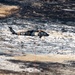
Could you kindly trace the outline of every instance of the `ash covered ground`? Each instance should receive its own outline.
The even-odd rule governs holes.
[[[9,19],[1,20],[0,21],[0,52],[3,53],[5,52],[6,53],[11,56],[16,55],[31,54],[35,54],[35,50],[36,52],[36,54],[75,54],[75,37],[74,39],[75,33],[75,29],[74,25],[75,23],[73,22],[67,22],[67,24],[61,24],[59,20],[59,23],[49,22],[42,23],[44,22],[38,22],[37,19],[33,20],[34,21],[30,20],[22,19],[16,18],[18,19],[14,18],[7,18]],[[41,29],[47,32],[50,35],[47,37],[42,37],[41,39],[37,36],[26,36],[18,35],[14,35],[10,32],[9,27],[12,27],[14,30],[18,32],[24,30],[37,29]],[[66,32],[62,32],[62,28],[65,28]],[[68,24],[70,25],[67,25]]]
[[[75,75],[75,21],[75,13],[74,15],[75,9],[75,2],[68,2],[64,3],[58,2],[48,2],[38,1],[33,0],[34,1],[33,3],[32,0],[28,0],[27,0],[28,2],[27,4],[26,0],[6,0],[1,0],[0,2],[4,4],[0,4],[1,5],[0,10],[1,8],[0,14],[1,18],[0,16],[0,75],[38,75]],[[37,36],[29,36],[15,35],[10,32],[9,27],[11,27],[17,32],[29,30],[37,30],[35,29],[43,30],[49,34],[49,36],[40,38]],[[17,5],[16,7],[12,7],[12,10],[11,7],[13,5]],[[68,10],[67,12],[62,9],[68,9]],[[8,4],[10,8],[8,10],[7,7]],[[70,10],[72,10],[70,13],[69,9]],[[64,21],[59,21],[59,20],[63,20]],[[30,1],[31,1],[31,3],[29,2]],[[73,20],[74,22],[72,22]],[[5,7],[2,7],[3,6]]]
[[[33,61],[33,62],[17,60],[15,59],[14,61],[13,57],[16,56],[26,56],[27,54],[44,55],[68,55],[66,56],[70,55],[71,56],[75,54],[75,26],[74,28],[75,22],[66,22],[66,24],[62,24],[61,22],[57,20],[57,22],[48,21],[42,22],[37,19],[33,20],[35,19],[24,19],[11,17],[11,18],[4,19],[0,20],[0,67],[1,71],[0,72],[1,74],[5,74],[10,75],[10,74],[17,75],[15,74],[19,75],[23,75],[27,74],[32,75],[32,74],[37,75],[35,74],[39,75],[37,74],[44,75],[64,75],[62,74],[67,75],[75,75],[74,68],[75,70],[74,64],[75,62],[71,60],[72,61],[65,62],[61,63],[55,62],[51,61],[53,62],[41,62]],[[14,35],[10,32],[9,27],[12,27],[15,31],[19,32],[20,31],[34,29],[41,29],[47,32],[49,35],[48,37],[44,37],[40,38],[37,36],[26,36],[18,35]],[[62,27],[63,29],[64,27],[66,32],[64,32],[62,31]]]

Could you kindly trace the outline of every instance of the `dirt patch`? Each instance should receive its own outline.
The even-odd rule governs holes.
[[[18,12],[19,8],[20,7],[16,6],[6,5],[0,4],[0,18],[4,18],[9,16],[17,12]]]
[[[74,56],[75,57],[74,55],[70,56],[72,55],[24,55],[26,56],[21,56],[15,57],[13,58],[17,60],[28,61],[36,61],[49,62],[61,62],[69,60],[75,60]]]

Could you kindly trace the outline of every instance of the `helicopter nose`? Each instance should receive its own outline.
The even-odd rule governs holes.
[[[49,36],[49,34],[43,31],[39,32],[38,36],[42,37],[43,36]]]

